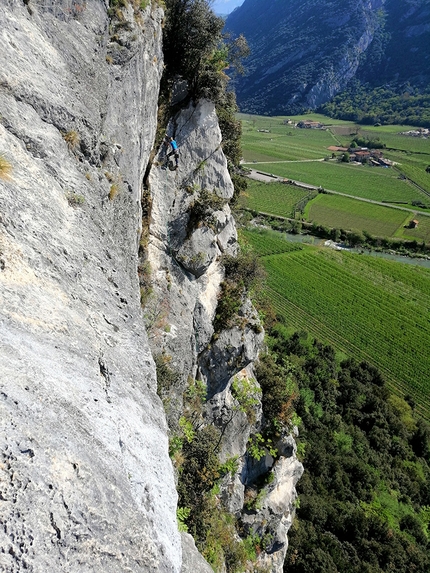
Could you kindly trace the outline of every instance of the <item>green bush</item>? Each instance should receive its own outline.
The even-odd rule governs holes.
[[[237,314],[243,302],[245,294],[251,290],[255,285],[265,277],[264,272],[255,254],[250,252],[242,252],[236,257],[228,255],[223,256],[222,261],[225,271],[225,278],[221,286],[217,307],[213,324],[215,333],[217,333],[226,328],[231,328],[238,322],[237,318]]]
[[[188,213],[187,236],[191,235],[193,231],[197,228],[199,224],[203,223],[210,227],[214,225],[213,215],[214,211],[221,210],[223,207],[226,201],[215,193],[211,193],[206,189],[201,189],[198,195],[189,208]]]

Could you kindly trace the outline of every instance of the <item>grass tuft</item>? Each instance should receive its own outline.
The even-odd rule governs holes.
[[[69,149],[74,150],[79,146],[80,142],[80,137],[77,131],[74,130],[70,130],[70,131],[63,133],[63,138],[67,144],[69,148]]]
[[[113,183],[110,188],[109,194],[108,196],[111,201],[116,197],[119,192],[119,184],[117,183]]]
[[[0,179],[6,180],[10,180],[10,176],[12,171],[12,164],[4,157],[5,156],[0,154]]]

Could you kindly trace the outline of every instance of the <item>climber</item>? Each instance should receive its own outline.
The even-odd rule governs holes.
[[[179,155],[178,146],[176,142],[173,138],[174,137],[169,137],[166,135],[164,142],[164,143],[166,147],[166,155],[167,159],[173,155],[174,155],[175,159],[175,169],[179,168],[178,167]],[[167,150],[170,144],[171,151],[168,154],[167,151]]]

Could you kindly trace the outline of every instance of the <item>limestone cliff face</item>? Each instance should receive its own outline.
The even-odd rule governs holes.
[[[14,168],[9,181],[0,180],[0,446],[1,450],[0,479],[0,570],[10,573],[28,571],[44,573],[55,570],[74,572],[180,571],[181,542],[176,523],[176,496],[173,473],[167,450],[166,422],[156,391],[155,370],[141,314],[137,275],[137,247],[140,229],[140,202],[141,184],[155,134],[158,90],[162,63],[161,40],[162,10],[124,11],[130,30],[121,31],[121,44],[112,41],[106,4],[100,0],[80,2],[29,2],[6,0],[0,4],[0,38],[2,57],[0,76],[0,152]]]
[[[13,573],[61,570],[71,572],[178,572],[210,570],[188,536],[177,532],[175,475],[168,455],[168,429],[162,405],[157,395],[153,354],[167,354],[180,378],[172,393],[169,420],[177,420],[182,412],[182,394],[189,378],[202,380],[208,391],[204,419],[222,430],[221,461],[237,455],[240,461],[237,472],[222,484],[223,504],[251,531],[269,535],[272,542],[259,560],[273,571],[281,571],[295,496],[295,485],[302,468],[296,458],[294,441],[287,437],[279,443],[281,458],[275,463],[269,454],[257,464],[246,452],[248,437],[262,426],[261,405],[257,403],[252,421],[239,409],[232,387],[234,379],[249,380],[264,337],[251,302],[243,298],[237,325],[214,334],[213,319],[223,277],[222,254],[237,254],[237,233],[228,202],[233,194],[214,106],[209,100],[187,105],[169,122],[168,131],[180,144],[179,170],[162,169],[163,150],[148,171],[156,130],[157,102],[162,66],[161,26],[164,12],[154,3],[143,10],[133,2],[109,17],[106,0],[4,0],[0,6],[0,40],[2,48],[0,75],[0,155],[13,166],[9,179],[0,179],[0,498],[0,569]],[[148,214],[149,238],[144,250],[149,264],[151,289],[143,317],[140,298],[138,249],[142,247],[142,199]],[[244,494],[270,468],[275,476],[256,511],[244,510]]]

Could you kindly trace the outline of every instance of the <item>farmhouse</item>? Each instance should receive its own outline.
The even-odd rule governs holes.
[[[354,156],[354,160],[357,161],[363,161],[368,159],[369,157],[370,159],[371,153],[367,150],[362,150],[358,151],[355,151],[355,153],[352,153],[350,157],[351,160],[353,155]]]
[[[350,156],[349,158],[351,162],[355,162],[368,163],[374,166],[385,167],[391,167],[392,163],[390,160],[383,158],[383,154],[381,150],[377,149],[359,148],[349,148]]]
[[[310,129],[320,129],[324,127],[323,123],[313,121],[305,120],[307,121],[302,121],[298,122],[297,127],[301,128]]]
[[[417,228],[419,223],[419,221],[415,219],[409,222],[409,228]]]

